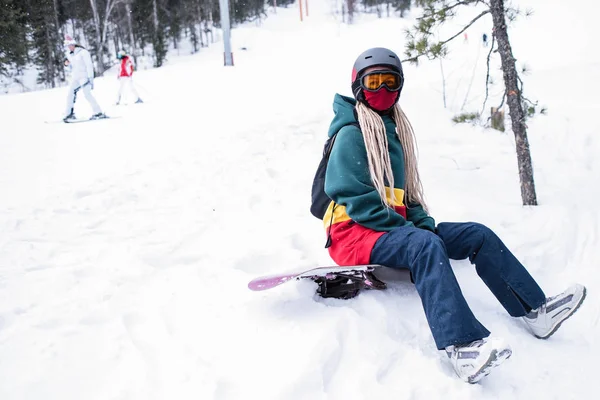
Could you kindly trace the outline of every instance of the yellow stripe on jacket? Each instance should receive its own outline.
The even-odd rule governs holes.
[[[346,207],[335,203],[336,202],[331,201],[324,216],[323,221],[325,229],[329,228],[330,225],[335,225],[335,224],[347,221],[351,219],[346,211]],[[404,190],[402,189],[394,188],[395,200],[392,205],[396,211],[406,218],[406,213],[403,201],[404,195]],[[391,202],[390,187],[385,187],[388,205]],[[333,220],[332,217],[332,212],[333,214]]]

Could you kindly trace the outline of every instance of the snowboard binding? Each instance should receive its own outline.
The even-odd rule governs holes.
[[[374,290],[383,290],[387,287],[385,283],[377,278],[371,271],[351,271],[344,273],[332,273],[325,276],[317,277],[313,280],[319,285],[315,293],[325,298],[350,299],[356,297],[359,293],[361,289]]]

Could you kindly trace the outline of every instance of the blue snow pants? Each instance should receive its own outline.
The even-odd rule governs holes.
[[[464,298],[448,259],[460,260],[468,258],[475,265],[477,273],[511,316],[519,317],[542,305],[545,300],[545,294],[525,268],[507,248],[493,231],[481,224],[469,222],[467,223],[440,223],[437,227],[437,234],[426,230],[412,227],[399,227],[381,236],[376,243],[371,253],[370,262],[394,268],[408,268],[422,302],[427,320],[437,347],[441,350],[450,345],[463,344],[489,336],[490,332],[477,320]]]

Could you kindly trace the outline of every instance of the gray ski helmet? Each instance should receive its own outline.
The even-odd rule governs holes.
[[[403,85],[404,80],[403,71],[400,59],[394,52],[388,49],[379,47],[369,49],[362,53],[355,61],[352,72],[352,90],[354,97],[358,100],[363,100],[362,89],[360,83],[360,79],[364,70],[370,67],[381,65],[389,67],[400,74]],[[402,86],[399,91],[401,93]]]

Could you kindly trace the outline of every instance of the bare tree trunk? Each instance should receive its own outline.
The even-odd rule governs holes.
[[[102,27],[101,46],[101,51],[103,54],[107,53],[108,49],[106,48],[108,28],[109,17],[111,13],[112,9],[112,7],[114,4],[114,0],[106,0],[106,5],[103,22]]]
[[[200,22],[197,28],[198,34],[199,32],[200,46],[201,48],[208,47],[208,38],[207,33],[206,35],[202,26],[202,22]],[[196,24],[193,25],[194,29],[195,31],[196,29]],[[205,43],[205,39],[206,37],[206,41]]]
[[[527,135],[527,128],[525,122],[525,115],[522,104],[522,94],[519,90],[518,85],[518,75],[516,69],[515,62],[508,36],[505,17],[504,0],[490,0],[490,9],[493,17],[494,35],[498,42],[498,50],[500,54],[508,105],[512,124],[512,128],[515,136],[522,199],[523,205],[537,205],[532,163]]]
[[[98,70],[100,76],[104,73],[104,62],[103,51],[102,34],[100,22],[100,18],[99,14],[96,0],[90,0],[90,4],[92,9],[93,18],[95,29],[97,45],[98,45],[98,52],[97,56],[98,64]]]
[[[196,29],[195,23],[192,22],[189,27],[190,33],[190,39],[192,43],[193,47],[193,53],[197,53],[198,51],[198,44],[202,45],[201,40],[202,42],[202,34],[200,31],[200,37],[198,37]]]
[[[155,30],[155,32],[158,32],[159,28],[158,12],[157,1],[158,0],[153,0],[153,15],[152,13],[153,19],[153,23]]]
[[[125,3],[125,6],[128,28],[129,39],[131,48],[131,53],[134,57],[134,61],[137,63],[136,55],[137,55],[134,37],[133,30],[131,11],[131,5],[129,1]]]
[[[204,38],[205,34],[202,19],[204,15],[204,10],[201,3],[198,6],[198,32],[200,36],[200,46],[203,47],[208,47],[208,39],[206,34],[207,41],[206,39],[206,43],[207,42],[205,45]],[[196,24],[193,24],[194,28],[195,31],[196,29]]]
[[[73,38],[79,43],[81,43],[81,36],[78,28],[79,24],[76,23],[76,19],[74,18],[73,18],[69,21],[71,21],[73,33]]]
[[[352,24],[353,22],[354,10],[355,12],[354,5],[355,7],[354,2],[355,0],[347,0],[348,18],[348,24]]]
[[[107,53],[108,51],[106,44],[108,43],[107,37],[108,37],[109,24],[111,15],[114,8],[116,4],[123,0],[106,0],[105,14],[104,15],[102,35],[102,41],[101,45],[102,53]]]
[[[207,41],[208,43],[208,33],[210,33],[211,39],[210,38],[210,43],[215,43],[215,41],[213,33],[213,25],[214,27],[212,11],[213,10],[209,9],[208,21],[205,21],[205,30]],[[210,30],[209,28],[210,25]]]
[[[46,24],[45,33],[46,42],[47,48],[48,53],[46,59],[46,82],[50,84],[53,89],[56,86],[55,81],[55,75],[54,77],[55,67],[53,62],[54,56],[54,50],[52,42],[51,33],[49,30],[49,24]]]
[[[100,15],[98,11],[97,0],[90,0],[90,5],[91,5],[98,49],[97,59],[98,61],[98,72],[101,76],[105,71],[105,56],[107,52],[106,45],[110,16],[115,5],[119,3],[122,0],[106,0],[104,16],[101,21]]]
[[[113,40],[114,48],[118,50],[124,48],[124,44],[125,44],[120,30],[116,26],[113,36]]]
[[[53,0],[54,10],[54,18],[56,26],[56,30],[58,41],[61,42],[64,35],[63,34],[59,23],[58,12],[58,4],[57,0]],[[65,80],[65,73],[64,68],[59,68],[58,71],[59,76],[60,80],[64,82]]]
[[[152,18],[154,30],[153,35],[153,43],[155,63],[154,64],[155,67],[161,67],[165,59],[166,51],[167,46],[164,39],[163,34],[160,30],[159,18],[158,13],[158,4],[157,0],[153,0],[153,5]]]

